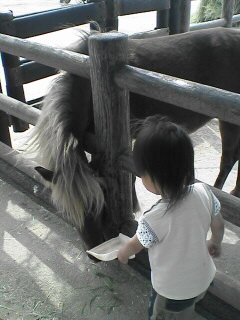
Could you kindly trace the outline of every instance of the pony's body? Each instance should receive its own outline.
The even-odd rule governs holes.
[[[90,81],[64,72],[52,87],[44,102],[41,116],[35,130],[36,134],[35,138],[42,160],[41,164],[53,172],[53,176],[49,180],[53,180],[53,201],[63,211],[67,213],[70,218],[81,230],[84,240],[91,246],[106,239],[104,228],[110,230],[114,225],[115,233],[121,231],[121,221],[131,220],[133,217],[121,217],[117,219],[104,209],[104,200],[103,185],[97,176],[97,166],[91,167],[86,158],[85,151],[95,155],[101,152],[95,142],[94,133],[93,110]],[[191,32],[179,35],[142,39],[129,39],[129,65],[213,86],[234,92],[240,93],[239,79],[240,75],[240,32],[231,29],[218,28],[214,29]],[[174,121],[185,126],[191,132],[195,131],[209,121],[210,117],[142,96],[130,92],[130,107],[132,119],[143,118],[150,115],[157,114],[167,115]],[[240,131],[239,127],[226,122],[220,121],[220,127],[222,138],[222,149],[221,170],[215,185],[221,188],[234,163],[239,159],[239,151]],[[78,44],[74,51],[87,54],[87,40]],[[240,189],[238,184],[235,189],[236,195]]]

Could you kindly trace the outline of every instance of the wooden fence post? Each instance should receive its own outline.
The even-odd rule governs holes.
[[[190,23],[191,4],[191,0],[182,0],[180,10],[180,28],[179,32],[181,33],[189,31]]]
[[[169,9],[167,9],[163,10],[157,11],[156,22],[156,29],[167,28],[168,28],[169,24]]]
[[[180,19],[180,1],[182,0],[170,0],[170,7],[169,24],[169,34],[174,34],[179,33]]]
[[[188,31],[189,31],[190,22],[190,18],[191,0],[171,0],[171,4],[169,22],[169,33],[171,34],[182,33]]]
[[[120,232],[127,234],[132,234],[136,225],[133,221],[132,206],[132,192],[131,177],[130,173],[123,170],[120,165],[122,155],[129,153],[131,146],[130,142],[129,109],[129,95],[127,90],[119,88],[115,83],[114,78],[115,71],[120,67],[127,64],[127,43],[128,39],[127,35],[120,33],[103,33],[90,36],[89,41],[90,70],[94,108],[95,131],[99,144],[102,148],[103,153],[99,169],[100,176],[104,179],[106,186],[106,201],[107,219],[111,216],[112,225],[105,231],[109,237],[116,236]]]
[[[118,1],[112,0],[105,0],[106,8],[105,26],[105,30],[103,31],[107,32],[113,30],[118,30]]]
[[[224,20],[226,21],[224,26],[227,27],[231,28],[232,26],[232,22],[233,12],[234,4],[235,0],[223,0],[222,7],[222,18],[226,19]]]

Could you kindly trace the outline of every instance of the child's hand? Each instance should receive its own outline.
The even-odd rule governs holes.
[[[117,256],[117,258],[121,263],[126,264],[128,263],[129,256],[125,254],[125,250],[123,248],[119,250]]]
[[[214,242],[211,239],[207,241],[207,244],[208,250],[211,256],[215,257],[219,257],[221,253],[221,244],[212,243]]]
[[[130,257],[141,251],[143,248],[142,244],[139,241],[136,235],[133,236],[133,237],[129,239],[129,240],[125,245],[125,246],[118,251],[118,253],[117,257],[120,262],[124,264],[127,264]]]

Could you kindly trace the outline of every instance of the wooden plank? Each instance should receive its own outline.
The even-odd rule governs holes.
[[[240,95],[235,93],[186,80],[134,67],[127,65],[118,70],[115,75],[115,82],[121,87],[133,92],[187,109],[199,113],[206,115],[213,118],[217,118],[234,124],[239,125],[240,121]]]
[[[51,32],[64,29],[68,26],[69,27],[83,24],[88,22],[92,20],[99,21],[102,17],[104,13],[104,4],[101,2],[94,3],[88,3],[76,6],[69,6],[57,9],[50,10],[29,14],[14,17],[13,23],[17,31],[17,36],[21,38],[26,38],[48,33]]]
[[[226,220],[239,227],[240,227],[240,199],[221,190],[214,187],[210,186],[213,192],[219,200],[221,204],[221,212],[225,220]]]
[[[13,98],[12,98],[0,93],[0,110],[4,111],[9,114],[14,116],[22,120],[24,120],[31,124],[35,125],[39,116],[41,112],[40,110],[33,108],[26,104]]]
[[[22,56],[30,60],[33,60],[43,64],[49,66],[56,68],[59,70],[65,70],[69,72],[86,78],[90,78],[89,71],[89,57],[85,55],[76,53],[61,49],[38,43],[33,41],[25,40],[10,36],[2,34],[0,34],[0,47],[1,51],[14,55]]]

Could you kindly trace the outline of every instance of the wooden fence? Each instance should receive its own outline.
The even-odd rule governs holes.
[[[118,16],[123,15],[154,10],[161,13],[168,13],[170,6],[170,0],[136,0],[123,0],[119,1],[113,0],[101,0],[103,1],[94,0],[84,4],[29,14],[18,16],[14,16],[12,12],[0,12],[0,33],[10,35],[21,38],[27,38],[61,30],[68,27],[85,24],[92,20],[97,21],[104,31],[115,29],[118,27]],[[5,78],[7,84],[6,87],[7,95],[23,102],[33,105],[39,104],[39,99],[31,101],[26,101],[23,85],[36,80],[52,75],[56,73],[56,69],[36,62],[22,59],[15,55],[11,55],[2,52],[2,60]],[[0,113],[0,140],[11,146],[10,136],[8,130],[9,120],[4,113]],[[20,132],[28,129],[28,124],[15,117],[10,117],[11,124],[15,132]]]
[[[152,10],[157,10],[165,22],[169,19],[167,24],[178,32],[189,30],[190,0],[165,0],[161,1],[153,0],[137,0],[123,0],[116,2],[112,0],[107,0],[103,2],[99,1],[63,9],[37,13],[33,15],[27,15],[14,18],[11,13],[0,14],[0,30],[6,33],[20,33],[23,38],[63,28],[55,23],[56,21],[78,23],[83,23],[90,18],[96,18],[106,29],[114,27],[117,17],[121,15]],[[239,125],[240,113],[239,95],[222,90],[180,79],[143,70],[129,66],[124,62],[120,71],[115,74],[114,89],[105,92],[113,92],[118,97],[119,86],[126,91],[138,93],[173,104]],[[19,86],[30,81],[52,74],[52,70],[61,69],[80,76],[90,78],[90,70],[89,57],[25,40],[12,36],[0,34],[0,48],[7,62],[13,68],[5,70],[10,83],[11,78],[15,78],[15,89],[19,92]],[[22,93],[17,101],[0,94],[0,102],[1,130],[6,128],[6,113],[28,123],[35,124],[39,115],[39,111],[29,107],[21,97]],[[225,217],[240,226],[240,214],[230,215],[229,203],[233,204],[235,212],[239,212],[239,200],[220,191],[215,190],[226,203]],[[232,16],[234,0],[223,0],[223,18],[217,21],[223,25],[230,27],[233,20]],[[96,40],[96,44],[104,42],[111,44],[122,40],[125,36],[110,34],[102,34],[91,38],[90,45]],[[107,123],[108,119],[104,119],[104,114],[98,116],[95,111],[97,134],[102,136],[102,127],[112,128],[116,125]],[[107,135],[104,139],[111,142],[111,147],[107,148],[107,158],[113,159],[114,146],[119,149],[119,141],[112,141],[113,132],[109,129]],[[98,88],[105,78],[97,81],[92,75],[92,84],[97,96],[101,95]],[[17,56],[26,58],[25,72],[20,73],[25,67],[13,58]],[[103,110],[107,105],[109,110],[105,111],[106,114],[113,111],[109,101],[105,102],[98,110]],[[101,56],[100,49],[92,49],[92,60],[97,56]],[[29,75],[44,65],[45,67],[40,76],[37,71],[35,77]],[[127,137],[123,139],[125,146],[129,146],[129,132]],[[130,185],[126,189],[126,199],[130,193]],[[126,98],[122,99],[115,97],[118,105],[118,100],[127,102]],[[129,131],[126,130],[118,134],[123,136]],[[25,79],[21,83],[17,75]],[[41,28],[43,20],[48,22]],[[129,119],[125,119],[119,122],[125,123]],[[72,19],[66,18],[68,12]],[[102,174],[106,175],[107,166]],[[110,99],[106,94],[104,99]],[[95,104],[102,99],[96,99]],[[34,60],[35,67],[30,61]],[[4,142],[8,143],[8,136]],[[103,15],[103,6],[106,14]],[[200,26],[206,26],[207,24],[200,24]],[[9,92],[11,97],[11,84]],[[125,104],[120,109],[126,108]],[[112,63],[110,60],[104,63]],[[95,68],[91,66],[93,73]],[[47,19],[48,15],[52,19]],[[172,9],[169,11],[170,4]]]
[[[190,21],[190,14],[191,0],[104,0],[100,1],[96,0],[89,0],[87,3],[79,5],[58,9],[34,13],[15,17],[12,12],[0,12],[0,33],[10,35],[21,38],[27,38],[63,29],[67,26],[86,24],[89,20],[96,20],[104,31],[118,29],[118,16],[150,11],[156,11],[156,29],[163,28],[169,28],[169,33],[172,34],[193,30],[218,26],[225,26],[230,27],[233,22],[240,20],[240,15],[232,17],[234,0],[223,0],[222,18],[214,21],[193,25],[189,25]],[[15,98],[23,102],[34,105],[38,101],[26,101],[23,86],[24,84],[55,74],[57,69],[45,65],[44,61],[41,63],[26,60],[3,52],[2,57],[4,71],[7,85],[6,88],[8,96]],[[11,142],[8,127],[9,121],[5,114],[0,112],[0,140],[11,146]],[[11,117],[11,121],[14,131],[23,131],[28,128],[28,124],[15,117]]]
[[[66,50],[56,49],[45,45],[35,44],[31,41],[19,39],[11,36],[4,35],[0,35],[0,49],[5,52],[12,54],[17,51],[19,55],[35,61],[42,62],[46,59],[46,53],[48,58],[45,63],[53,67],[58,68],[61,64],[61,68],[74,74],[84,77],[91,78],[96,97],[102,96],[102,99],[95,99],[95,105],[102,101],[102,105],[95,108],[98,112],[107,107],[106,114],[111,114],[116,106],[121,110],[126,110],[127,106],[127,99],[116,98],[123,89],[127,92],[128,90],[189,109],[212,117],[216,117],[235,124],[239,124],[240,118],[240,100],[238,94],[230,92],[185,80],[133,67],[126,64],[125,56],[122,63],[118,61],[118,71],[114,72],[114,82],[110,81],[104,85],[103,74],[99,80],[95,75],[94,68],[94,62],[90,67],[89,57],[84,55],[73,53]],[[105,118],[103,115],[96,115],[97,119],[96,124],[96,135],[105,141],[107,156],[110,162],[103,170],[102,175],[106,177],[106,172],[114,165],[111,159],[114,159],[114,153],[121,148],[129,147],[129,130],[118,128],[119,136],[121,136],[125,145],[119,146],[119,141],[112,141],[113,131],[117,121],[121,123],[127,123],[127,119],[122,120],[119,118],[116,122],[114,116],[111,118],[114,123],[109,123],[110,119]],[[40,111],[30,107],[28,105],[1,94],[0,95],[0,109],[30,123],[35,124],[39,115]],[[96,56],[107,56],[104,52],[110,46],[114,44],[114,50],[119,51],[117,44],[127,37],[126,35],[111,33],[97,35],[90,37],[90,53],[93,63]],[[221,191],[215,190],[226,205],[223,204],[223,213],[226,218],[240,226],[240,200]],[[103,64],[111,64],[110,71],[114,70],[114,63],[110,59]],[[110,97],[101,93],[105,91],[113,93],[115,97]],[[105,139],[102,135],[103,130],[100,128],[108,128]],[[130,185],[126,190],[126,199],[130,194]],[[130,209],[125,207],[121,205],[125,211]],[[92,76],[90,76],[90,68],[92,71]],[[113,105],[109,102],[116,101]],[[118,207],[111,210],[117,211]],[[234,210],[234,216],[230,209]],[[119,69],[119,62],[122,67]],[[102,66],[97,66],[98,70]],[[100,93],[98,88],[102,88]],[[126,111],[122,116],[125,117]],[[104,70],[109,69],[105,67]],[[124,101],[123,105],[120,104]]]
[[[110,176],[114,166],[113,160],[119,149],[129,148],[130,144],[128,104],[128,91],[130,91],[196,111],[211,117],[216,117],[235,124],[239,124],[240,118],[240,95],[230,92],[185,80],[133,67],[127,64],[127,36],[120,33],[107,33],[91,36],[89,42],[89,52],[91,59],[87,56],[40,44],[9,35],[0,34],[0,50],[9,56],[12,63],[12,70],[9,76],[10,78],[18,72],[19,61],[11,60],[14,55],[25,57],[25,71],[25,80],[21,82],[16,82],[18,86],[34,80],[30,74],[39,67],[41,77],[49,75],[55,69],[62,69],[79,76],[91,79],[94,96],[94,115],[96,131],[96,135],[106,147],[105,156],[108,160],[101,170],[102,176]],[[171,31],[180,32],[202,28],[224,25],[230,27],[232,22],[240,20],[240,15],[232,18],[233,0],[224,0],[223,11],[223,18],[213,22],[201,24],[197,27],[189,25],[189,8],[190,0],[149,1],[143,0],[136,4],[136,0],[120,0],[120,7],[114,6],[115,1],[107,1],[108,11],[104,19],[98,17],[106,28],[116,25],[116,19],[120,15],[153,10],[158,10],[157,19],[158,26],[171,26]],[[17,100],[0,93],[0,123],[6,123],[6,113],[26,122],[35,125],[41,111],[31,107],[24,101]],[[114,181],[108,180],[107,204],[112,212],[124,213],[132,211],[130,196],[131,192],[130,175],[119,171],[119,193],[122,197],[112,202],[111,189],[111,185]],[[0,158],[33,179],[38,180],[38,176],[34,171],[30,161],[26,159],[16,160],[19,154],[8,146],[0,142]],[[214,193],[220,198],[224,218],[240,227],[240,199],[213,188]],[[83,24],[89,16],[88,8],[98,16],[102,9],[102,2],[84,4],[85,11],[80,11]],[[30,17],[25,16],[26,20],[22,27],[23,39],[30,36],[27,23],[31,23],[31,31],[33,25]],[[36,14],[36,20],[40,26],[42,20],[50,13],[45,12]],[[63,15],[63,21],[67,11],[74,12],[71,7],[60,12],[56,11],[52,14]],[[15,27],[20,28],[22,18],[17,18]],[[48,32],[46,27],[45,32],[34,30],[32,34]],[[42,69],[41,64],[51,67]],[[104,73],[95,72],[104,68]],[[169,13],[169,3],[173,10]],[[35,61],[33,66],[28,60]],[[180,13],[178,8],[185,8]],[[113,134],[116,129],[119,135]],[[109,113],[113,117],[105,117]],[[158,1],[158,8],[154,7]],[[118,113],[118,120],[114,118]],[[54,23],[51,28],[56,28]],[[107,55],[110,59],[104,59]],[[137,6],[139,11],[135,11]],[[232,301],[228,302],[233,305]],[[38,28],[37,24],[34,28]]]

